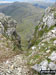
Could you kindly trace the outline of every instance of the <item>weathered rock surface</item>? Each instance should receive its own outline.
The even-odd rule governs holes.
[[[55,19],[56,15],[56,7],[51,7],[53,8],[49,7],[45,10],[45,12],[38,25],[36,26],[35,31],[33,36],[33,40],[31,40],[31,42],[32,44],[35,40],[35,44],[34,43],[32,47],[35,47],[34,46],[37,48],[33,50],[32,49],[31,47],[31,49],[32,51],[29,51],[29,57],[28,55],[30,66],[31,64],[31,68],[38,72],[40,72],[42,70],[56,70],[56,17]],[[34,64],[36,65],[33,65]]]
[[[17,25],[16,21],[11,18],[10,16],[6,16],[2,13],[0,13],[0,20],[2,27],[3,25],[2,29],[3,27],[5,32],[3,33],[5,33],[10,36],[11,36],[14,31],[16,31],[16,25]]]
[[[39,64],[35,64],[34,66],[30,67],[38,72],[40,72],[42,70],[56,70],[56,64],[53,62],[48,63],[48,61],[47,60],[43,61]]]
[[[51,60],[56,62],[56,52],[54,50],[51,55],[50,54],[49,59],[51,59]]]
[[[3,13],[0,13],[0,33],[7,36],[7,37],[12,38],[13,38],[13,39],[15,42],[15,44],[19,45],[18,46],[18,47],[21,46],[21,39],[20,35],[16,32],[16,28],[17,22],[9,16],[5,16]],[[16,42],[16,41],[17,41],[18,42]]]
[[[37,64],[32,67],[32,68],[38,72],[40,72],[42,70],[47,70],[48,62],[49,61],[46,60],[42,61],[39,65]]]
[[[52,70],[56,70],[56,64],[52,62],[49,63],[49,68]]]
[[[56,21],[54,17],[54,12],[50,12],[52,11],[52,8],[48,7],[50,8],[47,8],[45,12],[45,17],[44,15],[43,20],[44,24],[48,26],[49,27],[50,27],[56,24]]]
[[[1,22],[0,23],[0,33],[4,34],[2,33],[4,33],[4,28]]]

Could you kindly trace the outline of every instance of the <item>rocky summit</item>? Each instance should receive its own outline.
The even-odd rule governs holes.
[[[26,45],[27,45],[27,48],[23,48],[24,46],[22,47],[21,41],[21,37],[20,36],[16,30],[16,28],[17,22],[9,16],[7,16],[2,13],[0,13],[0,75],[39,75],[41,70],[56,70],[56,7],[55,5],[51,7],[49,7],[47,8],[44,13],[37,25],[36,24],[35,30],[31,37],[28,39],[30,39]]]

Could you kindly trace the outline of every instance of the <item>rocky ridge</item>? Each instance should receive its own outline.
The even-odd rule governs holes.
[[[32,39],[29,44],[31,48],[31,49],[28,54],[29,54],[28,57],[28,64],[31,65],[31,68],[39,73],[40,73],[41,70],[56,70],[56,17],[55,19],[56,15],[56,7],[51,7],[53,8],[49,7],[45,10],[45,12],[38,25],[36,26],[34,34]],[[36,74],[37,75],[37,73],[33,73]]]
[[[38,73],[42,70],[56,70],[56,8],[54,7],[50,8],[46,9],[46,10],[38,25],[36,26],[35,31],[33,37],[29,43],[29,49],[30,47],[29,51],[26,52],[26,54],[27,56],[23,55],[25,54],[20,54],[13,57],[14,58],[8,59],[9,60],[2,62],[4,63],[0,63],[0,74],[3,75],[38,75]],[[17,32],[13,32],[16,30],[13,31],[9,29],[8,31],[7,27],[4,27],[2,23],[3,23],[5,22],[1,22],[0,24],[1,26],[2,35],[3,34],[3,30],[9,37],[9,35],[13,35]],[[9,23],[7,25],[9,24],[10,26],[11,21],[9,21]],[[12,34],[10,34],[10,31],[12,31]],[[11,37],[14,39],[15,36]],[[6,28],[5,32],[4,29],[4,28]]]
[[[21,44],[21,39],[20,35],[16,32],[16,25],[17,25],[16,21],[9,16],[7,16],[2,13],[0,13],[0,75],[32,75],[32,72],[31,74],[30,70],[27,65],[27,61],[24,59],[26,58],[24,54],[22,54],[20,50]],[[14,51],[15,50],[17,51]]]

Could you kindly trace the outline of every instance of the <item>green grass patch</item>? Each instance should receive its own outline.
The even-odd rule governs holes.
[[[56,51],[56,46],[51,46],[50,50],[52,51]]]

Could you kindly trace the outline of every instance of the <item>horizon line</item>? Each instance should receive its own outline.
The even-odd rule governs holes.
[[[25,2],[29,3],[38,2],[46,2],[44,1],[35,1],[31,2],[23,1],[0,1],[0,3],[11,3],[18,2],[22,2],[27,3]],[[45,3],[55,3],[55,1],[53,2],[54,1],[49,1]]]

